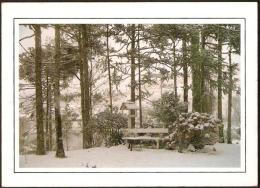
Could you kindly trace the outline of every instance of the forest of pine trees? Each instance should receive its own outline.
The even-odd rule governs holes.
[[[72,128],[73,122],[77,122],[80,126],[82,133],[82,144],[81,148],[85,149],[93,147],[98,141],[95,135],[100,134],[108,142],[107,134],[112,135],[119,134],[117,130],[125,126],[125,119],[119,111],[116,93],[121,93],[121,98],[134,102],[140,107],[137,115],[135,110],[131,110],[132,120],[131,128],[139,126],[144,127],[150,117],[143,107],[144,103],[151,100],[150,96],[155,92],[148,87],[160,87],[161,96],[165,91],[165,83],[172,82],[171,89],[167,88],[173,95],[176,101],[184,102],[188,106],[185,111],[211,114],[223,122],[223,116],[227,117],[227,130],[222,125],[219,130],[219,142],[232,144],[232,115],[235,111],[239,111],[237,104],[233,104],[240,91],[239,76],[240,34],[240,25],[220,24],[127,24],[92,24],[36,25],[20,25],[34,34],[20,39],[21,52],[19,56],[20,64],[19,72],[20,82],[20,92],[25,92],[33,89],[33,94],[20,101],[20,112],[26,114],[25,119],[33,122],[32,129],[36,135],[36,155],[44,155],[48,151],[55,150],[58,158],[66,157],[65,147],[68,151],[68,130]],[[73,80],[77,81],[80,86],[77,94],[66,94],[63,90],[69,91]],[[42,38],[42,31],[54,31],[50,41],[44,42]],[[70,110],[70,103],[78,97],[80,98],[78,111]],[[30,38],[34,39],[34,46],[26,49],[21,43]],[[105,101],[104,111],[97,109],[101,100]],[[129,93],[125,92],[125,88],[129,88]],[[223,103],[225,97],[227,98],[227,102]]]

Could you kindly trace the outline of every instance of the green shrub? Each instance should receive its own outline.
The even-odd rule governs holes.
[[[119,145],[123,143],[122,136],[123,138],[123,133],[120,131],[114,131],[116,130],[113,131],[109,134],[108,139],[106,145],[108,146]]]
[[[160,99],[152,102],[153,108],[153,110],[150,115],[155,118],[160,122],[164,124],[167,127],[173,124],[177,118],[180,112],[185,112],[187,109],[187,104],[180,102],[178,97],[175,97],[174,93],[172,93],[166,92],[168,93],[164,93]]]
[[[102,140],[102,144],[103,143],[107,146],[119,145],[123,142],[122,138],[122,134],[120,130],[120,129],[125,128],[127,128],[127,119],[124,115],[119,113],[117,109],[115,109],[112,114],[107,108],[106,110],[97,114],[92,118],[91,123],[94,131],[98,138]]]

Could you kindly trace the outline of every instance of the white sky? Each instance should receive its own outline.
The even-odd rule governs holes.
[[[42,43],[43,45],[48,43],[50,40],[54,38],[54,30],[53,28],[49,28],[47,29],[41,28],[42,34]],[[33,34],[33,31],[27,26],[20,25],[19,28],[19,37],[20,39],[24,37],[29,36]],[[34,47],[34,37],[32,37],[21,41],[21,43],[25,49],[29,48],[30,47]],[[20,45],[19,51],[20,49],[20,53],[23,53],[24,51],[22,47]]]

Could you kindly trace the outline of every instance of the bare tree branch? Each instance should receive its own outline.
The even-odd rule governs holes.
[[[22,45],[20,41],[19,42],[20,46],[24,49],[23,50],[27,52],[28,54],[29,52],[29,51],[25,49],[23,45]]]
[[[36,35],[34,34],[32,34],[32,35],[21,38],[19,41],[20,42],[23,40],[30,38]]]

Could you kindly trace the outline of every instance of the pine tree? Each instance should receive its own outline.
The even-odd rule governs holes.
[[[109,24],[107,24],[106,27],[106,51],[107,55],[106,53],[107,63],[108,74],[109,90],[109,99],[110,103],[109,107],[112,114],[113,111],[112,96],[112,89],[111,74],[111,70],[110,61],[109,50],[110,52],[109,47],[109,35],[110,37],[109,28]]]
[[[228,48],[229,46],[228,55],[228,99],[228,117],[227,136],[227,143],[230,144],[232,143],[232,138],[231,129],[232,121],[231,123],[232,117],[232,97],[233,91],[236,86],[235,79],[233,79],[233,76],[236,74],[237,64],[232,64],[232,53],[234,48],[234,54],[240,54],[240,29],[239,25],[227,25],[226,27],[228,35]]]
[[[52,151],[53,145],[52,141],[53,139],[53,133],[52,129],[53,131],[52,122],[52,102],[53,104],[52,99],[52,85],[50,84],[47,86],[49,87],[48,92],[49,90],[48,99],[48,106],[49,108],[48,113],[49,111],[48,116],[48,126],[49,130],[48,133],[49,138],[48,136],[49,140],[48,143],[49,151]]]
[[[62,128],[62,124],[60,108],[60,64],[60,27],[59,25],[55,25],[55,67],[54,86],[54,102],[55,114],[56,134],[56,157],[60,158],[64,158],[65,156],[63,145]]]
[[[206,37],[202,26],[201,33],[201,50],[202,54],[201,65],[200,70],[201,68],[201,81],[200,86],[201,100],[201,112],[205,112],[208,113],[207,104],[208,100],[207,102],[206,89],[206,78],[205,80],[206,72],[205,68],[207,61],[206,63],[206,58],[204,56],[207,54],[204,54],[206,50],[205,49]]]
[[[182,42],[182,53],[183,59],[182,57],[183,61],[183,101],[186,103],[188,103],[188,70],[187,49],[187,41],[186,36],[184,36]],[[187,109],[188,111],[188,108]]]
[[[139,23],[138,26],[137,41],[138,57],[138,77],[139,75],[138,79],[139,83],[138,82],[139,90],[139,112],[140,128],[144,127],[143,126],[142,119],[142,94],[141,83],[142,85],[141,80],[141,64],[140,49],[140,27],[141,27]]]
[[[84,105],[83,110],[84,110],[83,115],[84,113],[83,119],[84,117],[83,124],[83,148],[86,149],[91,147],[92,145],[92,137],[91,128],[89,123],[90,117],[90,94],[89,87],[90,89],[89,76],[89,67],[88,63],[89,51],[90,47],[89,44],[90,26],[88,25],[81,25],[82,39],[82,55],[81,53],[82,59],[82,76],[81,80],[83,81],[83,92],[84,98],[83,96],[84,102],[83,100]]]
[[[86,123],[86,118],[87,114],[85,110],[85,87],[84,70],[84,65],[83,67],[84,60],[82,59],[86,58],[84,56],[85,51],[84,53],[83,49],[83,36],[82,38],[83,29],[84,25],[80,25],[78,29],[79,31],[79,35],[77,39],[79,50],[80,72],[80,80],[81,98],[81,114],[82,118],[83,136],[83,148],[85,147],[84,140],[85,140],[84,131],[85,127],[87,126]]]
[[[133,102],[135,102],[135,91],[136,85],[135,76],[135,72],[136,66],[135,61],[136,49],[135,51],[136,45],[135,46],[136,40],[136,36],[135,32],[136,28],[135,24],[132,24],[131,27],[131,38],[130,36],[131,42],[131,74],[131,96],[130,100]],[[135,110],[131,110],[131,128],[135,128]]]
[[[201,104],[201,112],[205,112],[211,114],[212,114],[212,109],[213,91],[212,84],[215,71],[216,73],[214,65],[215,63],[213,55],[214,53],[206,44],[211,45],[213,44],[206,40],[211,39],[211,36],[214,31],[212,28],[212,25],[202,25],[201,28],[201,88],[201,99],[202,97]]]
[[[229,66],[228,65],[229,73],[229,78],[228,95],[228,118],[227,135],[227,143],[230,144],[232,143],[231,134],[231,115],[232,111],[231,113],[232,105],[232,89],[233,85],[232,80],[232,71],[231,54],[231,47],[230,47],[228,52]]]
[[[177,87],[177,65],[176,58],[177,60],[176,55],[176,45],[174,40],[173,43],[173,65],[171,66],[173,66],[172,70],[173,68],[173,72],[174,88],[174,92],[175,98],[176,100],[178,96]]]
[[[45,154],[45,150],[44,133],[43,118],[44,110],[43,112],[42,91],[42,78],[41,74],[42,68],[42,58],[41,39],[41,26],[39,25],[33,25],[34,30],[35,34],[35,78],[36,98],[36,118],[37,138],[37,143],[36,154],[39,155],[43,155]]]
[[[46,106],[45,121],[45,133],[46,137],[45,135],[46,141],[46,151],[49,151],[50,146],[49,143],[49,126],[50,122],[49,124],[50,120],[49,117],[50,111],[48,110],[50,110],[49,106],[50,106],[49,102],[51,101],[49,101],[50,95],[49,97],[50,93],[50,89],[49,85],[50,86],[48,73],[46,71],[46,83],[47,87],[46,92]]]
[[[223,26],[219,25],[218,27],[217,40],[218,44],[217,45],[218,61],[218,65],[217,70],[218,68],[217,79],[217,105],[217,113],[218,119],[222,121],[223,120],[222,115],[222,52],[223,34],[221,28]],[[224,128],[222,125],[219,129],[219,142],[222,143],[224,142]]]
[[[193,33],[191,39],[191,56],[192,80],[192,111],[197,112],[201,112],[201,70],[201,61],[199,49],[200,39],[199,30],[196,25],[193,28]]]

